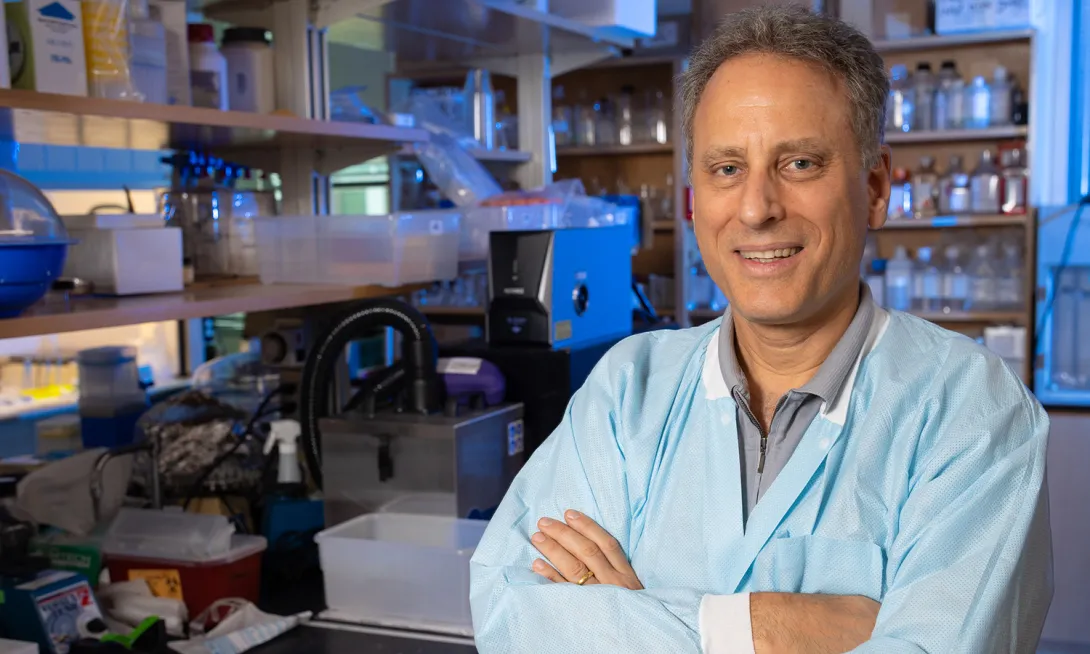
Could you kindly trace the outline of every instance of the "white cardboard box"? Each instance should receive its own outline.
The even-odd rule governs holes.
[[[1026,28],[1030,26],[1030,0],[937,0],[935,12],[936,24],[936,33],[941,34]]]
[[[69,248],[64,270],[64,277],[76,277],[94,282],[94,293],[118,295],[128,295],[183,291],[182,236],[180,228],[160,227],[159,228],[71,230],[68,234],[79,242]]]
[[[13,87],[43,92],[83,96],[88,94],[86,58],[84,49],[82,11],[79,0],[24,0],[5,4],[10,70]]]

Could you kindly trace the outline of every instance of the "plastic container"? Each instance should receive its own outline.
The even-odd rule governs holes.
[[[217,600],[228,598],[242,598],[256,603],[260,598],[262,554],[267,546],[266,538],[259,536],[234,535],[231,539],[231,548],[225,555],[201,559],[135,556],[112,550],[104,543],[103,550],[111,580],[115,582],[143,578],[148,579],[150,585],[177,592],[185,603],[190,616],[196,616]]]
[[[233,546],[234,529],[224,516],[148,509],[122,508],[111,523],[104,540],[103,549],[113,555],[131,558],[156,559],[173,559],[189,561],[200,561],[221,558],[229,554]]]
[[[188,24],[188,44],[190,71],[190,83],[193,106],[218,109],[224,111],[228,109],[227,74],[227,63],[214,42],[214,31],[212,25],[200,23]]]
[[[385,626],[419,629],[472,636],[472,623],[469,604],[469,561],[487,526],[487,522],[443,517],[389,513],[364,515],[322,532],[316,536],[325,584],[326,604],[330,609],[362,621]]]
[[[913,265],[904,246],[897,246],[894,257],[888,260],[886,267],[885,280],[885,298],[887,308],[902,311],[910,311],[913,282]]]
[[[169,100],[168,81],[167,32],[159,17],[159,9],[149,7],[148,0],[133,0],[129,29],[132,80],[136,93],[140,95],[146,103],[168,104]]]
[[[461,226],[459,245],[459,260],[464,261],[481,261],[488,259],[489,245],[489,233],[495,231],[550,229],[561,226],[563,215],[563,207],[558,203],[546,204],[507,206],[483,206],[467,210]]]
[[[127,0],[82,0],[83,32],[89,90],[92,96],[105,98],[139,100],[132,83],[129,55],[128,15],[129,9]]]
[[[268,114],[275,110],[275,97],[274,56],[272,45],[271,33],[263,28],[239,27],[227,29],[224,33],[220,52],[227,62],[228,102],[231,110]]]
[[[62,272],[70,241],[65,226],[49,201],[33,184],[19,176],[0,169],[0,318],[12,317],[39,300],[49,289],[52,283]]]
[[[135,437],[136,424],[148,405],[147,395],[140,385],[135,347],[101,347],[79,351],[78,356],[80,387],[79,411],[81,420],[81,438],[85,448],[104,447],[110,448],[130,444]]]
[[[460,212],[439,210],[372,216],[338,215],[330,216],[287,216],[255,219],[260,276],[262,283],[300,283],[397,286],[410,283],[455,279],[458,271]]]

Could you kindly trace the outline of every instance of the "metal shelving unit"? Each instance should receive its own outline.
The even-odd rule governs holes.
[[[904,144],[927,144],[950,143],[981,141],[997,141],[1007,139],[1027,138],[1028,132],[1027,126],[1013,126],[995,127],[980,129],[964,129],[933,131],[899,132],[890,132],[886,134],[886,143],[891,145]]]
[[[977,215],[967,214],[961,215],[938,216],[916,219],[891,219],[886,222],[882,229],[889,230],[951,229],[956,228],[1016,227],[1023,227],[1032,222],[1032,214],[1007,215],[1003,214],[993,215]]]

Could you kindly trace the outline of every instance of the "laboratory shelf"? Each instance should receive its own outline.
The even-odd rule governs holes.
[[[936,35],[897,39],[880,40],[873,43],[876,51],[882,53],[908,52],[969,46],[998,44],[1027,40],[1033,36],[1033,29],[1020,29],[945,35]]]
[[[425,305],[417,307],[426,317],[479,317],[483,318],[485,314],[484,308],[480,307],[435,306],[429,306]]]
[[[969,214],[965,215],[948,215],[917,219],[888,219],[882,230],[905,230],[930,229],[1024,226],[1030,222],[1030,216],[1025,214],[1021,215],[1005,215],[1001,214],[975,215]]]
[[[361,299],[401,295],[410,292],[423,285],[403,287],[308,285],[262,285],[252,278],[213,284],[198,284],[178,293],[123,297],[65,297],[53,293],[17,317],[0,320],[0,339],[59,333],[171,320],[183,320],[235,313],[243,313],[301,307]]]
[[[689,311],[688,314],[691,320],[695,322],[704,322],[716,319],[722,316],[724,312],[722,311],[717,311],[710,309],[695,309]]]
[[[324,150],[355,148],[374,152],[373,157],[395,151],[405,142],[426,141],[429,135],[424,130],[383,125],[312,120],[289,115],[263,114],[174,105],[165,105],[4,89],[0,91],[0,110],[9,115],[19,142],[70,145],[96,145],[105,147],[143,149],[170,148],[184,149],[249,148],[306,148]]]
[[[618,145],[604,146],[572,146],[558,147],[556,151],[558,158],[567,157],[621,156],[636,154],[665,154],[672,153],[674,149],[672,144],[648,143],[625,146]]]
[[[924,144],[981,141],[994,141],[1006,139],[1025,138],[1029,132],[1026,126],[1017,126],[994,127],[982,129],[964,129],[929,131],[906,132],[888,132],[885,137],[886,143],[893,145],[898,144]]]
[[[910,311],[914,315],[934,323],[989,323],[1022,325],[1026,324],[1027,316],[1024,311],[956,311],[948,312],[936,311],[932,312],[924,311]]]
[[[473,149],[468,152],[477,160],[486,163],[522,163],[530,161],[532,157],[532,153],[513,150],[495,150]]]
[[[512,73],[517,56],[545,53],[553,55],[553,74],[557,75],[620,54],[621,50],[634,48],[634,39],[612,35],[606,30],[540,10],[530,4],[502,0],[325,0],[314,4],[312,13],[315,26],[322,30],[344,19],[360,19],[377,23],[382,27],[386,51],[394,54],[400,72],[431,67],[450,67],[452,62],[488,68],[494,72]],[[279,0],[221,0],[204,6],[203,13],[207,18],[272,29],[273,11],[268,11]]]

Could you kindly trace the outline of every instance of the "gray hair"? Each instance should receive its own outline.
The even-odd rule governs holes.
[[[851,112],[850,120],[864,167],[868,169],[877,163],[884,136],[885,106],[890,86],[883,61],[866,36],[850,25],[837,19],[813,13],[801,7],[769,6],[740,11],[727,16],[712,35],[697,47],[691,55],[688,69],[682,75],[680,81],[684,136],[690,167],[693,159],[693,125],[696,108],[709,81],[722,64],[730,59],[747,54],[769,54],[816,64],[838,76],[845,84]]]

